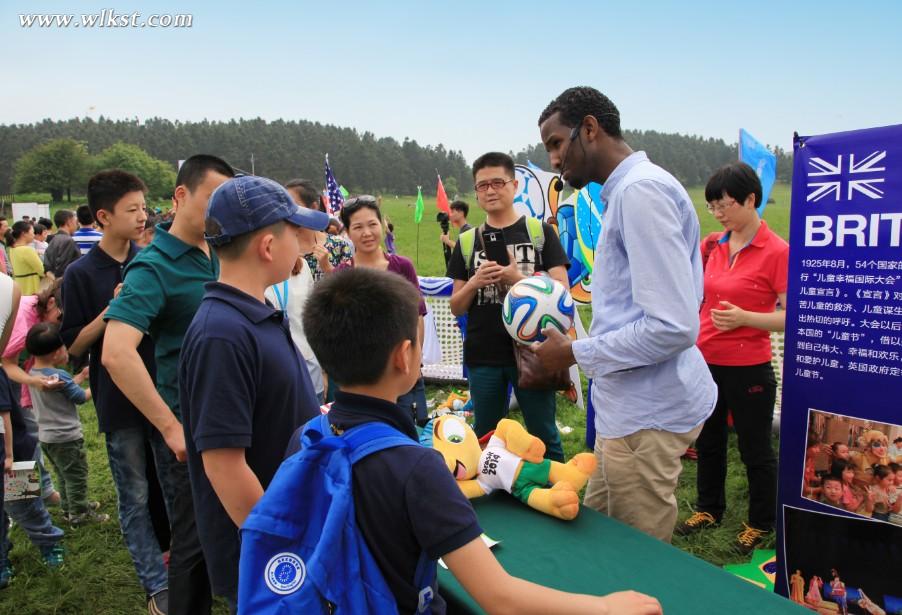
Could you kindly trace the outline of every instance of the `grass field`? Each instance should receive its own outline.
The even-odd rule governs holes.
[[[144,597],[122,541],[116,520],[115,493],[107,462],[103,438],[97,432],[97,423],[93,405],[89,403],[80,408],[91,474],[89,491],[91,498],[102,502],[102,510],[114,518],[105,525],[66,530],[65,547],[67,551],[66,564],[60,571],[48,572],[42,564],[38,553],[17,526],[10,532],[14,547],[10,555],[17,574],[9,588],[0,592],[0,615],[94,614],[115,615],[146,612]],[[716,565],[745,561],[729,547],[747,514],[747,495],[743,468],[732,436],[726,498],[730,506],[720,528],[688,539],[675,538],[674,545]],[[444,269],[434,199],[426,199],[426,211],[419,230],[419,255],[417,259],[416,226],[413,222],[414,197],[396,198],[385,196],[382,207],[394,223],[399,252],[416,260],[419,275],[444,275]],[[558,423],[573,428],[572,433],[562,436],[567,457],[585,449],[585,413],[559,396]],[[765,215],[771,227],[784,238],[788,236],[789,186],[777,185]],[[686,461],[677,494],[681,517],[687,516],[695,499],[695,462]],[[703,188],[694,188],[689,191],[699,213],[703,235],[718,228],[716,221],[704,209]],[[442,401],[449,390],[429,386],[428,397]],[[471,223],[480,223],[483,217],[471,195]],[[58,509],[51,510],[58,524],[62,523]],[[227,613],[221,605],[216,613]],[[53,204],[55,209],[69,204]]]

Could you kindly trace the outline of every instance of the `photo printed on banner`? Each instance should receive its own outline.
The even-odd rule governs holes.
[[[802,497],[857,515],[902,526],[902,434],[902,426],[889,424],[815,409],[808,409],[808,433],[802,487]]]
[[[887,524],[830,514],[818,513],[787,506],[783,508],[783,526],[784,572],[789,580],[789,599],[818,613],[888,615],[902,613],[902,529]]]

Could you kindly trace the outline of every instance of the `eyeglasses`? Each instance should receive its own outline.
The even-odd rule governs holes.
[[[476,192],[486,192],[491,187],[494,191],[499,191],[507,184],[514,181],[514,179],[503,180],[505,179],[496,178],[491,180],[480,182],[475,185]]]
[[[714,205],[711,203],[707,203],[706,208],[710,214],[721,213],[727,209],[738,203],[735,199],[731,199],[731,201],[724,205]]]

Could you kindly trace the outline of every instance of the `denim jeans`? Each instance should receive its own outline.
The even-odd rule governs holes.
[[[61,529],[54,526],[41,497],[19,500],[3,503],[4,491],[2,481],[0,481],[0,568],[8,563],[7,557],[10,546],[7,534],[7,515],[16,521],[32,542],[43,554],[62,540],[63,533]],[[0,434],[0,459],[5,458],[5,442]]]
[[[138,578],[146,593],[150,595],[168,587],[168,577],[148,506],[148,485],[146,475],[146,442],[150,442],[158,475],[165,476],[172,455],[158,431],[151,428],[127,428],[106,433],[106,445],[110,467],[118,497],[118,511],[120,524],[126,546],[132,559]],[[172,507],[167,501],[167,510]]]
[[[560,435],[555,422],[556,408],[555,392],[520,389],[518,385],[518,374],[516,366],[479,366],[469,365],[468,370],[469,389],[472,396],[475,420],[474,430],[478,438],[495,429],[498,421],[508,415],[509,386],[513,388],[528,432],[542,440],[546,447],[545,458],[563,462],[564,456]]]

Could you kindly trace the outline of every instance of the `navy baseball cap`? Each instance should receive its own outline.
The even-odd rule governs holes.
[[[220,185],[212,194],[210,198],[206,218],[214,221],[220,226],[220,232],[213,237],[205,233],[205,237],[214,247],[228,244],[234,238],[282,221],[287,222],[295,226],[316,230],[323,230],[329,225],[329,217],[326,213],[305,208],[296,204],[288,192],[277,182],[264,177],[244,175],[232,178]]]

